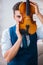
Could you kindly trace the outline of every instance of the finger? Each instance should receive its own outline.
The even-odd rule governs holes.
[[[36,5],[38,4],[34,2],[32,2],[30,1],[31,4]]]
[[[34,7],[36,6],[32,3],[29,4],[32,5]]]
[[[18,22],[16,28],[17,26],[17,30],[19,30],[19,24]]]
[[[36,5],[37,7],[37,3],[33,2],[30,2],[31,5],[35,7]]]

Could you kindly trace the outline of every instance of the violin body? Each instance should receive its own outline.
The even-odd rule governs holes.
[[[30,2],[29,5],[28,5],[28,3],[27,3],[29,0],[27,2],[24,2],[20,4],[19,9],[21,14],[22,14],[22,17],[23,17],[22,22],[20,22],[19,27],[20,28],[20,32],[21,34],[34,34],[36,32],[37,26],[36,26],[36,22],[35,21],[33,21],[33,14],[35,14],[35,8],[32,5],[30,5]],[[26,5],[29,6],[29,8],[27,8],[28,11],[26,11]],[[27,3],[27,4],[26,3]],[[29,9],[29,10],[28,9]]]

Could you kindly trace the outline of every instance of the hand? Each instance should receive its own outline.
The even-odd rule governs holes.
[[[37,3],[33,2],[30,2],[30,3],[34,8],[35,6],[35,14],[38,15],[39,13],[39,9]]]
[[[22,40],[22,35],[20,34],[19,27],[19,21],[16,25],[16,33],[18,37],[18,39]]]

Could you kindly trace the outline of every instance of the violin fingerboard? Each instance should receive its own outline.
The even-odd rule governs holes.
[[[30,1],[28,0],[26,0],[26,13],[28,17],[30,14]]]

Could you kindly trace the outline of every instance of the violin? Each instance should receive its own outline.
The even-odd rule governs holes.
[[[19,25],[20,31],[20,33],[23,34],[31,34],[31,35],[35,33],[37,28],[36,23],[37,22],[33,20],[33,14],[35,14],[35,6],[34,8],[31,4],[30,6],[30,1],[28,0],[25,1],[27,2],[22,2],[19,7],[20,13],[21,13],[23,18],[22,21],[22,23],[21,21]]]

